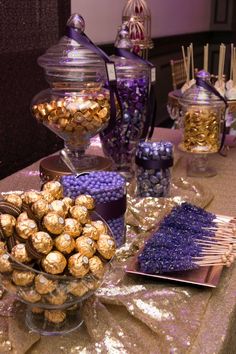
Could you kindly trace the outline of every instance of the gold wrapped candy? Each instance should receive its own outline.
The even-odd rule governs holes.
[[[18,221],[17,219],[16,227],[16,231],[18,235],[20,238],[25,240],[27,239],[36,232],[38,231],[38,229],[37,225],[35,221],[30,219],[24,219],[26,220]]]
[[[10,272],[12,271],[12,266],[11,264],[9,255],[5,253],[5,254],[0,255],[0,269],[1,273]]]
[[[67,210],[68,210],[66,205],[65,205],[63,201],[59,200],[55,200],[51,203],[50,203],[49,207],[50,211],[54,212],[61,216],[61,217],[65,218],[66,214],[67,214]]]
[[[65,290],[61,288],[57,288],[55,291],[47,295],[46,298],[47,302],[53,305],[61,305],[65,303],[67,299],[67,294]]]
[[[16,194],[9,194],[4,196],[4,200],[18,207],[19,208],[23,207],[22,206],[22,200],[20,196]]]
[[[4,255],[2,254],[6,253],[7,249],[6,243],[2,241],[0,241],[0,255]]]
[[[58,282],[47,278],[42,274],[40,274],[35,277],[34,285],[35,283],[35,288],[38,293],[42,295],[47,294],[55,290],[58,284],[56,283]]]
[[[84,225],[82,236],[86,236],[94,240],[98,240],[99,238],[100,233],[99,231],[96,227],[91,224],[85,224],[85,227]]]
[[[80,278],[84,277],[89,271],[89,260],[86,256],[79,254],[81,253],[76,253],[69,258],[68,263],[68,268],[70,273],[74,276]]]
[[[41,263],[43,268],[45,271],[46,272],[52,274],[58,274],[63,273],[64,270],[67,264],[66,258],[63,255],[63,254],[57,251],[51,251],[47,256],[43,258]]]
[[[3,231],[4,235],[4,236],[9,237],[14,233],[14,228],[16,224],[16,220],[12,215],[8,214],[1,214],[0,217],[0,225]]]
[[[18,293],[21,298],[27,302],[34,303],[39,302],[41,299],[41,295],[34,289],[28,289],[24,290],[20,289]]]
[[[78,237],[75,242],[75,247],[78,252],[82,255],[87,256],[85,257],[91,258],[94,254],[96,251],[96,243],[90,238],[86,236],[80,236],[82,237]]]
[[[50,212],[44,216],[43,220],[43,224],[46,229],[51,233],[57,235],[63,232],[65,222],[63,217],[54,212]]]
[[[66,313],[65,311],[53,310],[45,310],[44,315],[46,319],[50,322],[57,324],[59,324],[65,321],[66,317]]]
[[[31,209],[34,214],[38,219],[43,219],[41,218],[49,212],[49,204],[46,200],[42,198],[34,203],[32,205]]]
[[[34,191],[28,191],[24,193],[21,196],[22,199],[25,204],[29,204],[30,205],[34,203],[40,199],[41,197],[40,192]]]
[[[84,225],[85,224],[89,221],[89,216],[88,209],[86,207],[77,205],[70,208],[70,212],[71,216]]]
[[[75,296],[81,297],[85,295],[89,290],[88,286],[87,286],[85,281],[81,280],[77,281],[73,281],[68,284],[68,292]]]
[[[64,232],[68,234],[74,238],[79,237],[82,231],[82,226],[79,222],[78,220],[71,218],[66,218],[65,221]]]
[[[107,232],[107,228],[103,221],[99,220],[95,220],[97,221],[91,221],[91,225],[94,226],[97,230],[100,236],[101,233],[102,234],[106,234]]]
[[[29,218],[27,212],[22,212],[17,218],[17,222],[21,222],[22,221],[30,219]]]
[[[94,276],[95,275],[98,278],[102,278],[102,277],[104,274],[104,267],[103,263],[99,257],[95,256],[93,256],[93,257],[89,259],[89,264],[90,270]]]
[[[14,270],[12,274],[12,280],[16,285],[21,286],[26,286],[31,285],[34,279],[35,275],[33,272],[29,271],[22,271]]]
[[[180,146],[183,150],[188,152],[195,153],[211,153],[218,152],[220,145],[220,121],[219,112],[209,107],[200,107],[196,108],[189,109],[186,113],[184,117],[184,138],[183,142]]]
[[[78,205],[86,207],[89,210],[91,210],[95,208],[95,202],[92,196],[88,195],[80,195],[76,197],[75,201],[75,205]]]
[[[47,191],[48,192],[55,198],[53,199],[59,199],[63,198],[63,189],[61,183],[57,181],[49,181],[43,185],[43,192]]]
[[[62,199],[62,201],[66,206],[68,212],[69,208],[73,206],[74,204],[74,203],[73,199],[69,198],[70,197],[66,197]]]
[[[99,239],[97,242],[97,249],[100,254],[106,259],[110,259],[114,256],[115,252],[116,249],[114,240],[108,235],[107,234],[104,234],[100,235]]]
[[[46,202],[50,203],[53,202],[56,198],[51,194],[49,190],[44,190],[41,192],[41,196]]]
[[[58,250],[64,254],[65,254],[69,255],[74,250],[75,246],[75,242],[73,238],[69,234],[65,233],[64,233],[60,235],[55,239],[55,246]]]
[[[29,237],[26,243],[26,248],[29,254],[34,258],[40,258],[45,255],[46,255],[52,250],[53,246],[53,241],[51,237],[48,233],[41,231],[34,233],[33,235]]]
[[[26,249],[26,245],[23,243],[21,243],[14,246],[11,251],[11,254],[17,262],[24,263],[28,263],[33,260],[32,259],[28,254]]]

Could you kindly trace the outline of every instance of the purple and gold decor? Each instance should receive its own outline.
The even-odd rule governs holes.
[[[83,18],[79,15],[75,14],[68,20],[65,34],[58,43],[47,50],[45,54],[38,58],[38,64],[44,69],[46,78],[50,85],[50,89],[44,90],[34,97],[31,108],[33,115],[38,121],[43,124],[64,140],[65,144],[65,149],[71,160],[78,170],[93,170],[100,169],[103,164],[104,157],[97,158],[93,156],[84,155],[86,149],[89,145],[90,138],[94,136],[99,132],[105,129],[108,131],[113,127],[116,118],[119,100],[116,87],[116,77],[114,65],[106,54],[91,42],[84,32],[85,25]],[[56,163],[53,160],[54,166],[49,165],[52,170],[59,170],[58,176],[63,172],[63,163],[58,157]],[[64,173],[68,173],[64,165]]]
[[[137,149],[135,163],[136,161],[136,193],[137,197],[165,197],[169,196],[171,173],[170,169],[173,164],[173,147],[172,143],[168,142],[152,142],[149,141],[145,142],[140,142]]]
[[[105,219],[112,231],[117,245],[119,248],[125,241],[126,228],[125,225],[126,197],[126,183],[124,178],[116,172],[91,172],[91,173],[77,177],[73,175],[62,177],[61,182],[64,189],[64,195],[75,200],[76,203],[83,203],[77,200],[77,196],[81,194],[87,194],[92,196],[95,201],[95,209],[99,214],[99,215]]]

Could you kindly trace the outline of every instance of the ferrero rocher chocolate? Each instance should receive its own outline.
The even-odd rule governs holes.
[[[96,243],[90,238],[86,236],[80,236],[82,237],[78,237],[75,242],[76,243],[75,247],[78,252],[82,255],[87,256],[85,257],[91,258],[94,254],[96,251]]]
[[[85,281],[81,280],[79,281],[73,281],[68,284],[68,292],[75,296],[80,297],[84,296],[89,290],[89,288],[87,286]]]
[[[18,235],[22,239],[26,240],[27,239],[36,232],[38,231],[38,229],[37,225],[35,221],[31,219],[25,219],[27,220],[17,221],[16,224],[16,231]]]
[[[89,219],[89,213],[87,208],[83,206],[82,206],[77,205],[70,208],[70,212],[71,216],[81,223],[83,225],[87,223]]]
[[[89,237],[94,240],[98,240],[99,238],[99,234],[100,234],[97,228],[91,224],[85,224],[85,227],[84,225],[82,236],[86,236]]]
[[[66,216],[67,212],[67,207],[64,203],[63,201],[59,200],[55,200],[51,203],[50,203],[49,207],[50,211],[55,212],[59,215],[63,217],[64,218]]]
[[[78,195],[80,196],[76,197],[75,201],[75,205],[78,205],[86,207],[89,210],[91,210],[95,208],[95,202],[92,196],[88,195]]]
[[[2,254],[6,253],[7,249],[6,243],[2,241],[0,241],[0,255],[4,255]]]
[[[43,191],[48,191],[55,199],[59,199],[63,198],[63,188],[59,181],[49,181],[43,185]]]
[[[35,278],[34,285],[35,283],[35,288],[38,293],[42,295],[47,294],[55,290],[58,284],[57,281],[52,280],[47,278],[42,274],[38,274]]]
[[[31,307],[31,312],[34,314],[42,314],[44,311],[45,310],[39,307]]]
[[[109,235],[103,234],[101,235],[100,235],[99,239],[97,242],[97,251],[106,259],[110,259],[114,256],[116,247],[115,246],[115,242]]]
[[[44,190],[42,191],[41,192],[41,196],[45,201],[49,203],[53,202],[56,198],[51,194],[49,190]]]
[[[14,233],[14,228],[16,224],[16,220],[12,215],[8,214],[0,214],[0,225],[3,231],[4,235],[4,236],[9,237]]]
[[[12,249],[11,254],[14,258],[17,261],[23,263],[28,263],[33,260],[32,259],[28,254],[26,250],[26,247],[24,243],[22,243],[15,245]]]
[[[74,204],[74,203],[73,199],[69,198],[70,197],[66,197],[62,199],[62,202],[66,205],[67,209],[68,212],[69,208],[73,206]]]
[[[5,253],[5,254],[0,255],[0,271],[1,273],[10,272],[12,271],[12,266],[11,264],[9,255]]]
[[[57,237],[56,238],[54,241],[55,242],[55,246],[58,250],[64,254],[69,255],[74,250],[75,246],[75,242],[73,238],[73,237],[66,233],[63,233]]]
[[[107,228],[104,222],[100,220],[95,220],[97,221],[91,221],[91,225],[95,227],[98,231],[99,235],[102,234],[107,234]]]
[[[49,212],[49,203],[45,200],[43,198],[41,199],[40,199],[36,202],[32,204],[31,209],[35,216],[39,219],[40,219]]]
[[[53,246],[53,241],[51,237],[48,233],[41,231],[34,233],[33,235],[29,237],[26,243],[26,248],[28,252],[32,257],[33,258],[40,258],[47,254],[52,250]]]
[[[84,277],[89,271],[89,260],[86,256],[79,254],[81,253],[76,253],[69,258],[68,263],[68,268],[70,273],[74,276],[80,278]]]
[[[48,231],[53,234],[56,235],[57,235],[63,232],[65,222],[63,217],[54,212],[50,212],[44,216],[43,220],[43,224],[44,226],[47,230]]]
[[[22,207],[22,200],[20,196],[16,194],[9,194],[4,196],[4,200],[20,208]]]
[[[183,144],[180,145],[183,150],[194,153],[211,153],[219,151],[220,137],[220,128],[219,113],[215,110],[210,107],[206,107],[202,106],[204,107],[192,108],[188,110],[184,117],[184,139]]]
[[[46,272],[52,274],[58,274],[63,273],[64,270],[67,264],[66,258],[63,255],[63,254],[57,251],[51,251],[47,256],[42,259],[42,266],[45,271]]]
[[[57,324],[59,324],[65,321],[66,317],[66,313],[65,311],[53,310],[45,310],[44,315],[46,319],[50,322]]]
[[[22,271],[14,270],[12,274],[12,280],[16,285],[21,286],[27,286],[31,284],[32,284],[33,281],[36,274],[30,271]]]
[[[68,234],[74,238],[79,237],[82,231],[82,226],[79,221],[73,218],[66,218],[65,221],[64,232]]]
[[[40,192],[34,191],[26,191],[28,192],[24,192],[21,196],[22,199],[25,204],[29,204],[30,205],[32,204],[41,198]]]
[[[66,291],[62,288],[58,287],[55,291],[47,295],[46,298],[47,302],[53,305],[61,305],[65,303],[67,299],[67,295]]]
[[[41,296],[36,290],[32,289],[28,289],[24,290],[20,289],[19,294],[20,297],[27,302],[34,303],[39,302],[41,300]]]
[[[93,257],[89,259],[89,264],[90,270],[94,276],[95,275],[97,278],[101,278],[103,276],[104,272],[104,267],[103,263],[99,257],[95,256],[93,256]]]
[[[17,218],[17,222],[21,222],[22,221],[30,219],[29,218],[27,212],[22,212]]]

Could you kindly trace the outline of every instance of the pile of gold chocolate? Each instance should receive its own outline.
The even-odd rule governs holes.
[[[192,108],[187,111],[184,117],[184,139],[181,148],[185,151],[193,153],[213,153],[218,152],[220,145],[220,129],[221,113],[206,107],[207,108]]]
[[[31,304],[38,303],[38,307],[43,304],[55,306],[76,303],[76,299],[81,298],[98,287],[105,272],[105,264],[115,255],[115,243],[107,226],[93,211],[95,205],[92,197],[88,195],[80,195],[74,200],[67,197],[63,199],[63,188],[57,180],[45,183],[41,192],[33,191],[25,191],[22,195],[12,194],[5,195],[4,200],[0,201],[0,271],[2,275],[2,283],[9,291],[13,291],[24,301]],[[45,311],[44,317],[54,318],[54,322],[60,322],[65,318],[56,311],[58,316],[51,316]]]
[[[104,90],[102,94],[101,91],[82,90],[79,96],[65,96],[64,98],[60,98],[46,102],[38,103],[32,106],[33,114],[37,120],[43,123],[57,133],[63,138],[68,137],[73,135],[73,140],[83,140],[85,136],[94,136],[99,131],[106,126],[110,117],[110,109],[109,92]]]

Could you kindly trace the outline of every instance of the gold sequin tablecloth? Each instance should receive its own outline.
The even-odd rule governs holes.
[[[65,353],[108,353],[117,354],[124,353],[167,354],[171,353],[208,354],[219,353],[232,354],[236,352],[236,267],[224,270],[218,287],[212,290],[190,286],[184,286],[161,281],[125,276],[120,263],[113,263],[113,270],[102,288],[98,291],[97,295],[87,300],[83,308],[84,325],[77,331],[62,337],[41,337],[34,333],[30,333],[24,324],[23,315],[24,308],[16,302],[12,307],[12,298],[4,296],[0,303],[0,353],[32,354]],[[207,208],[215,213],[236,216],[236,184],[235,180],[236,170],[236,148],[231,148],[226,158],[216,154],[211,158],[218,172],[216,177],[198,179],[192,178],[193,182],[199,182],[206,190],[210,189],[215,196]],[[38,162],[0,181],[0,191],[17,190],[39,188]],[[163,129],[156,129],[154,140],[171,140],[177,145],[180,136],[178,131]],[[186,177],[183,155],[176,150],[176,163],[173,174],[177,177]],[[91,148],[92,152],[97,150],[96,146]],[[233,140],[229,138],[229,143]]]

